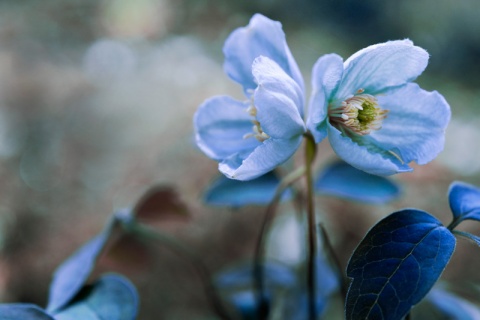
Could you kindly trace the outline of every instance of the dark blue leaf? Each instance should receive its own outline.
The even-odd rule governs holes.
[[[426,300],[431,304],[439,311],[449,319],[474,320],[480,319],[480,309],[475,305],[470,302],[459,297],[445,290],[438,288],[433,288],[429,294],[427,295]]]
[[[50,288],[47,310],[51,312],[59,310],[67,305],[71,301],[84,285],[95,265],[97,259],[104,247],[109,237],[113,227],[113,222],[110,222],[102,233],[93,238],[79,249],[56,269]]]
[[[379,319],[400,320],[408,313],[412,306],[418,303],[428,292],[438,279],[446,266],[455,248],[455,238],[449,230],[443,226],[441,222],[426,212],[414,209],[406,209],[390,215],[379,222],[370,230],[352,255],[347,268],[347,275],[353,279],[348,292],[346,304],[346,319]]]
[[[468,219],[480,221],[480,189],[472,185],[465,183],[457,181],[451,184],[449,190],[449,201],[451,210],[453,214],[457,224],[461,221]]]
[[[400,193],[400,189],[398,185],[386,178],[369,174],[355,168],[341,161],[332,164],[319,174],[315,182],[315,188],[317,193],[326,194],[356,201],[375,204],[381,204],[392,200],[398,197]]]
[[[126,278],[116,275],[111,274],[102,276],[97,282],[90,287],[84,288],[76,298],[69,306],[58,313],[54,314],[56,320],[74,320],[78,319],[87,320],[131,320],[135,319],[138,311],[138,295],[135,288]]]
[[[37,306],[32,304],[15,303],[13,304],[0,304],[0,320],[19,320],[23,319],[28,320],[53,320],[53,318],[47,314],[44,310]]]
[[[277,177],[272,171],[258,178],[248,181],[241,181],[229,179],[222,175],[212,183],[212,184],[207,190],[204,196],[204,200],[207,204],[219,206],[239,207],[249,205],[266,205],[271,202],[275,194],[276,189],[281,181]],[[290,192],[287,190],[284,194],[284,199],[290,196]]]

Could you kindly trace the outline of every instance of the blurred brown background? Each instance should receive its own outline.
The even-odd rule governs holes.
[[[445,0],[367,1],[262,0],[257,1],[187,0],[71,0],[17,1],[2,0],[0,6],[0,299],[4,302],[30,302],[45,305],[51,274],[56,266],[84,242],[99,231],[114,210],[134,203],[150,186],[159,184],[175,188],[191,214],[188,222],[156,225],[187,243],[202,255],[208,267],[214,272],[250,257],[263,208],[250,207],[237,210],[210,208],[201,203],[202,191],[217,174],[216,163],[199,152],[194,145],[192,117],[198,105],[211,95],[230,94],[240,98],[242,90],[222,72],[222,44],[233,28],[247,24],[252,14],[259,12],[282,22],[289,45],[308,83],[311,67],[320,55],[336,51],[345,58],[367,45],[393,39],[409,38],[431,54],[430,65],[418,81],[424,89],[440,91],[451,105],[453,118],[448,130],[445,151],[432,163],[396,178],[405,189],[401,199],[388,206],[376,207],[319,197],[318,204],[344,264],[358,241],[376,220],[400,207],[416,207],[429,211],[448,224],[450,215],[446,193],[451,180],[461,180],[480,185],[480,76],[479,1],[473,0],[454,2]],[[103,258],[97,271],[117,270],[128,276],[139,289],[141,296],[140,319],[214,319],[208,307],[199,281],[191,266],[180,257],[162,246],[148,246],[141,251],[134,242],[127,256]],[[451,280],[480,281],[478,272],[480,248],[460,239],[454,259],[444,275]],[[321,143],[319,155],[319,166],[333,155],[327,143]],[[479,234],[477,224],[471,223],[462,228]],[[291,208],[286,204],[280,214],[287,215]],[[271,249],[284,244],[276,238]]]

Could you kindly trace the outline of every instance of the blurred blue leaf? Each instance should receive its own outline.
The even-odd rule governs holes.
[[[135,319],[138,311],[138,295],[134,286],[126,278],[113,274],[102,276],[96,283],[89,287],[85,287],[71,304],[58,313],[54,314],[55,320],[76,320],[80,319],[85,320],[131,320]]]
[[[318,316],[321,317],[329,304],[332,294],[338,290],[339,284],[338,275],[333,270],[324,257],[323,252],[319,252],[316,265],[316,311]],[[293,288],[284,295],[281,307],[282,308],[281,313],[284,319],[307,320],[309,319],[308,306],[308,296],[306,286],[302,283],[297,283],[295,288]]]
[[[230,302],[235,308],[241,316],[241,319],[246,320],[253,319],[251,320],[257,319],[257,298],[253,290],[244,290],[240,291],[237,291],[231,294],[229,297]],[[268,296],[267,299],[268,302]]]
[[[216,278],[217,287],[222,290],[223,294],[229,302],[239,313],[243,319],[257,319],[257,297],[254,289],[253,266],[251,265],[245,265],[228,270],[220,274]],[[284,291],[287,288],[291,288],[298,282],[295,274],[290,268],[277,263],[269,262],[264,265],[264,278],[266,291],[265,295],[267,302],[278,297],[278,292]]]
[[[223,272],[216,277],[216,284],[220,287],[248,286],[253,285],[253,265],[249,264],[233,268]],[[264,265],[263,270],[266,284],[277,285],[286,287],[294,285],[296,281],[296,277],[292,270],[286,266],[278,263],[269,262]]]
[[[449,319],[474,320],[480,319],[480,309],[474,304],[443,289],[434,287],[431,291],[426,297],[426,301],[433,305],[434,307]]]
[[[347,269],[347,275],[353,279],[348,292],[346,304],[346,319],[379,319],[400,320],[408,313],[412,306],[419,302],[428,292],[438,279],[446,266],[455,248],[455,238],[450,231],[443,226],[441,222],[426,212],[414,209],[406,209],[390,215],[379,222],[368,232],[351,257]]]
[[[23,319],[28,320],[53,320],[53,318],[46,313],[43,309],[35,305],[31,304],[17,303],[11,304],[0,304],[0,320],[19,320]]]
[[[113,229],[113,222],[110,222],[101,234],[98,235],[85,244],[56,269],[50,288],[47,311],[52,312],[60,310],[70,302],[80,290],[89,276],[95,265],[97,259],[104,247]]]
[[[212,183],[205,193],[204,200],[207,204],[219,206],[239,207],[249,205],[266,205],[271,202],[275,194],[276,189],[281,181],[278,178],[272,171],[260,177],[249,181],[242,181],[229,179],[222,175]],[[283,195],[283,200],[291,196],[288,189]]]
[[[338,161],[330,165],[321,172],[315,182],[315,188],[317,193],[325,194],[362,202],[376,204],[380,204],[388,202],[398,197],[400,193],[400,189],[398,185],[386,178],[369,174],[357,169],[342,161]]]
[[[450,185],[449,192],[449,201],[451,210],[454,216],[454,220],[455,220],[457,224],[462,221],[468,219],[480,221],[480,189],[472,185],[463,182],[455,181]]]

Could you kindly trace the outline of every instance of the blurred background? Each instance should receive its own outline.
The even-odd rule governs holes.
[[[448,223],[451,216],[446,195],[450,182],[458,179],[480,186],[480,36],[480,1],[416,0],[393,1],[279,0],[235,1],[213,0],[63,0],[25,1],[2,0],[0,7],[0,301],[45,304],[52,271],[80,245],[99,232],[113,210],[131,205],[152,185],[170,187],[188,210],[190,219],[156,225],[182,240],[203,256],[208,267],[214,272],[251,257],[263,208],[253,206],[234,210],[204,206],[201,197],[204,189],[217,175],[217,164],[196,150],[193,137],[192,116],[199,104],[212,95],[227,94],[242,98],[241,89],[222,72],[222,46],[228,34],[236,28],[247,24],[252,14],[259,12],[282,22],[289,46],[308,83],[312,66],[320,55],[335,52],[346,58],[364,46],[389,40],[409,38],[431,54],[429,66],[417,81],[425,90],[439,90],[452,107],[452,119],[447,132],[445,151],[433,162],[410,173],[393,178],[403,185],[403,197],[387,206],[378,207],[319,197],[318,204],[344,264],[360,239],[375,221],[398,208],[415,207],[428,211]],[[165,247],[153,246],[141,250],[130,243],[130,255],[120,257],[106,256],[100,262],[99,271],[115,270],[126,274],[139,289],[141,297],[140,319],[213,319],[198,279],[191,266]],[[456,253],[444,276],[447,280],[480,282],[479,267],[480,248],[459,239]],[[327,143],[321,143],[319,155],[319,165],[334,157]],[[479,228],[473,223],[462,228],[478,234]]]

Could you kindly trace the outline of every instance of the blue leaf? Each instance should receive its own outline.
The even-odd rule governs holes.
[[[321,317],[325,311],[331,300],[332,295],[339,289],[339,281],[336,273],[335,273],[327,262],[322,252],[319,252],[315,266],[316,270],[316,311],[318,316]],[[309,299],[306,286],[302,284],[297,283],[295,288],[286,292],[283,303],[282,309],[282,313],[285,319],[294,319],[298,320],[309,319],[308,300]]]
[[[67,305],[71,301],[84,285],[91,272],[95,265],[97,259],[104,247],[109,237],[113,227],[113,222],[110,222],[102,233],[92,239],[80,248],[61,265],[56,270],[50,287],[49,298],[49,302],[47,307],[47,311],[51,312],[59,310]]]
[[[251,181],[241,181],[229,179],[224,176],[222,176],[215,180],[211,186],[207,190],[204,196],[204,201],[211,205],[222,206],[239,207],[247,205],[266,205],[271,202],[275,194],[276,189],[280,182],[278,178],[272,171]],[[284,193],[284,198],[290,195],[288,191]]]
[[[438,288],[433,288],[429,294],[427,295],[426,300],[435,307],[439,311],[449,319],[474,320],[480,319],[480,309],[475,305],[445,290]]]
[[[131,320],[135,319],[138,311],[138,295],[134,286],[125,278],[114,274],[102,276],[93,286],[84,288],[74,302],[60,312],[54,315],[56,320],[74,320],[78,319],[87,320]]]
[[[18,320],[22,319],[29,320],[53,320],[53,318],[48,315],[44,310],[37,306],[32,304],[15,303],[11,304],[0,304],[0,320]]]
[[[369,174],[357,169],[342,161],[338,161],[330,165],[320,174],[315,183],[315,188],[317,192],[357,201],[376,204],[381,204],[392,200],[398,197],[400,193],[399,186],[387,178]]]
[[[223,272],[216,277],[216,282],[219,287],[231,287],[238,286],[253,285],[253,265],[248,264]],[[295,275],[290,268],[278,263],[269,262],[264,265],[264,275],[266,282],[272,285],[284,286],[285,287],[294,285],[296,281]]]
[[[253,265],[248,265],[237,267],[219,274],[216,279],[216,284],[222,291],[227,300],[239,313],[243,319],[257,319],[257,297],[254,290]],[[291,288],[296,284],[297,280],[296,276],[290,268],[280,264],[269,262],[264,265],[265,296],[268,303],[277,297],[276,293],[283,291],[287,288]]]
[[[480,189],[472,185],[457,181],[451,184],[449,190],[449,201],[451,210],[453,214],[457,224],[462,221],[468,219],[480,221]]]
[[[368,232],[351,257],[347,269],[347,275],[353,279],[347,295],[346,308],[346,319],[379,319],[400,320],[408,313],[412,306],[418,303],[429,291],[438,279],[446,266],[455,248],[455,238],[450,231],[443,226],[441,222],[426,212],[414,209],[406,209],[390,215],[379,222]]]

